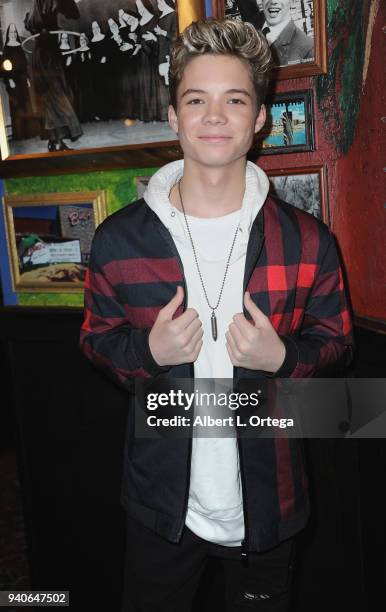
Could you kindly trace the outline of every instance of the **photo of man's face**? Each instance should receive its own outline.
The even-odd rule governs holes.
[[[270,26],[273,26],[282,23],[290,18],[290,0],[263,0],[263,10],[266,21]]]

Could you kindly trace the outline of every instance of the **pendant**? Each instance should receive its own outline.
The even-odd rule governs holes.
[[[217,339],[217,322],[214,310],[212,312],[211,318],[211,322],[212,336],[214,341],[218,340]]]

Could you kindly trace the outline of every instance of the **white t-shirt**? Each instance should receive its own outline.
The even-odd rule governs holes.
[[[168,198],[171,188],[183,174],[183,160],[168,164],[159,170],[151,179],[144,195],[146,201],[170,231],[182,261],[188,290],[188,308],[196,308],[203,325],[203,345],[194,366],[194,379],[233,378],[233,365],[227,352],[225,334],[234,315],[243,311],[243,283],[246,253],[251,224],[267,197],[269,185],[268,178],[260,168],[247,161],[246,174],[246,188],[241,209],[224,216],[212,218],[198,218],[187,214],[187,218],[209,302],[214,307],[217,303],[229,254],[237,225],[240,224],[232,253],[220,303],[216,311],[218,335],[217,341],[213,341],[211,329],[211,310],[206,301],[197,269],[183,213],[172,205]],[[192,441],[192,452],[189,497],[186,524],[189,529],[205,540],[228,546],[239,546],[244,536],[244,521],[237,438],[214,438],[194,437]]]

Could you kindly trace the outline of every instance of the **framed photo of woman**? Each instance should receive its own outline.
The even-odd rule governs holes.
[[[265,35],[270,46],[277,69],[277,79],[286,79],[327,73],[326,9],[326,2],[322,0],[211,0],[212,16],[223,17],[250,22]]]
[[[178,141],[167,120],[169,100],[168,79],[170,44],[175,35],[190,22],[204,16],[204,0],[115,0],[103,1],[67,0],[58,4],[48,0],[0,0],[0,26],[3,36],[0,40],[0,139],[2,176],[56,172],[61,168],[79,170],[106,166],[106,161],[114,166],[140,165],[158,165],[179,152]]]

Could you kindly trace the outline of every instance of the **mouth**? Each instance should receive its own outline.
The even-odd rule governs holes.
[[[201,140],[208,142],[225,142],[231,139],[232,138],[228,136],[216,135],[202,135],[204,136],[199,136],[198,139]]]
[[[279,7],[272,7],[270,8],[269,8],[267,12],[268,12],[269,16],[274,19],[280,14],[281,10]]]

